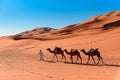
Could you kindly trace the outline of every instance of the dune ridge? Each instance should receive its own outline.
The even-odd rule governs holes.
[[[107,32],[115,29],[116,29],[120,27],[120,11],[112,11],[114,12],[110,12],[106,14],[95,16],[90,19],[88,19],[88,20],[84,22],[79,24],[75,24],[63,27],[63,28],[57,30],[57,29],[48,28],[44,27],[40,28],[37,28],[33,30],[27,31],[24,32],[13,36],[13,38],[17,40],[22,39],[32,39],[47,40],[59,39],[71,37],[78,36],[85,34],[85,35],[89,34],[87,35],[93,34],[91,35],[96,34]]]

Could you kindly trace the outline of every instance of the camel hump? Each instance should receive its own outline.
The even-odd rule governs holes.
[[[98,49],[99,48],[94,48],[96,49],[92,48],[91,47],[90,52],[97,51]]]
[[[71,52],[77,52],[79,50],[75,49],[71,49]]]
[[[54,51],[57,52],[61,51],[61,48],[59,47],[55,47]]]

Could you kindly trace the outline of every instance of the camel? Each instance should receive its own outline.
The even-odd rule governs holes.
[[[64,56],[65,61],[66,63],[66,58],[64,54],[64,53],[61,48],[57,47],[56,46],[54,50],[52,50],[49,48],[46,49],[49,51],[49,52],[54,54],[52,61],[53,60],[54,62],[54,57],[56,56],[58,62],[58,58],[57,55],[60,54],[61,54],[62,58],[61,60],[62,62]]]
[[[80,52],[76,49],[77,50],[71,49],[70,53],[69,51],[68,53],[67,49],[64,49],[65,52],[69,55],[70,55],[71,62],[73,63],[73,56],[77,56],[76,64],[78,60],[79,57],[80,59],[82,64],[82,59],[80,55]]]
[[[91,56],[94,62],[95,65],[95,61],[93,56],[97,56],[98,58],[98,63],[97,63],[98,65],[101,58],[102,62],[103,63],[104,63],[103,58],[101,56],[99,50],[98,52],[98,48],[94,49],[90,49],[87,53],[84,49],[80,50],[86,55],[88,55],[88,59],[87,64],[89,63],[90,57]]]

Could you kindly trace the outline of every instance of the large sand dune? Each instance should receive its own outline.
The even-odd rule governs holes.
[[[39,28],[32,30],[23,32],[23,33],[18,34],[14,36],[14,39],[18,39],[16,40],[23,39],[34,39],[45,40],[49,40],[58,39],[71,37],[85,35],[96,34],[105,33],[105,32],[113,30],[120,27],[120,11],[115,11],[102,15],[95,16],[88,20],[84,22],[79,24],[75,24],[63,27],[63,28],[56,30],[57,29],[47,28]]]
[[[49,39],[53,37],[55,39],[51,40],[43,40],[30,39],[14,40],[13,37],[1,37],[0,40],[0,80],[27,80],[76,80],[119,80],[120,78],[120,28],[118,27],[113,29],[109,29],[104,31],[100,31],[100,30],[94,32],[94,29],[93,31],[89,30],[80,31],[81,28],[79,29],[75,26],[71,27],[65,27],[59,30],[56,30],[47,34],[46,36],[49,35]],[[55,46],[61,47],[62,49],[66,49],[70,50],[71,48],[80,50],[84,48],[87,52],[90,48],[99,48],[100,51],[105,63],[100,62],[99,64],[93,64],[92,58],[89,64],[86,64],[87,60],[87,56],[80,52],[83,62],[82,64],[79,64],[80,62],[73,64],[71,64],[70,57],[69,55],[65,54],[67,61],[66,63],[62,62],[57,62],[55,57],[54,61],[52,61],[53,54],[49,53],[46,49],[49,48],[54,49]],[[60,33],[60,32],[71,28],[75,29],[76,30],[73,30],[71,35],[67,35],[57,34]],[[45,61],[41,62],[40,60],[39,62],[39,49],[42,49],[44,53],[44,57]],[[104,17],[112,15],[113,16],[114,16],[120,12],[113,12],[98,18],[103,19]],[[50,36],[50,34],[54,34],[52,33],[56,33],[57,35]],[[59,54],[58,56],[59,60],[61,60],[61,56]],[[59,35],[61,36],[61,39],[57,39]],[[76,57],[74,55],[74,62],[76,61]],[[81,23],[84,24],[89,23],[89,19],[86,23]],[[96,61],[97,63],[97,57],[94,57]],[[97,23],[93,25],[99,25]],[[91,27],[89,28],[92,28],[92,24]]]

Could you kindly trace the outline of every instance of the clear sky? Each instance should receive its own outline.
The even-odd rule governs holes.
[[[39,27],[48,27],[57,28],[61,28],[68,25],[79,23],[83,22],[93,16],[102,14],[113,11],[118,10],[120,10],[120,0],[0,0],[0,36],[10,35],[22,32],[24,31],[33,29]]]

